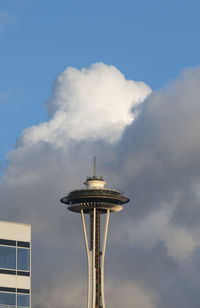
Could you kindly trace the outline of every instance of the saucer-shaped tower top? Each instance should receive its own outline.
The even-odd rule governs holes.
[[[95,208],[103,213],[105,213],[108,208],[112,212],[117,212],[123,209],[123,204],[129,203],[129,199],[117,190],[109,188],[105,188],[106,183],[102,177],[96,177],[96,160],[94,157],[94,173],[92,177],[88,177],[84,183],[86,186],[86,188],[78,189],[71,192],[60,200],[63,203],[69,205],[68,208],[71,211],[80,213],[82,209],[84,213],[90,213],[91,210]]]

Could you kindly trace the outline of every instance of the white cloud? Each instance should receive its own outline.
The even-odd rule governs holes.
[[[83,286],[83,281],[82,283],[78,282],[78,284],[76,281],[76,287],[74,287],[74,282],[69,283],[69,280],[65,279],[61,284],[61,282],[57,282],[51,286],[51,292],[49,292],[49,288],[46,288],[44,285],[39,292],[35,297],[34,294],[32,300],[34,304],[34,307],[41,307],[48,308],[57,307],[64,308],[66,307],[81,308],[87,305],[86,300],[86,296],[84,296],[86,292],[86,290],[85,286]],[[83,288],[85,292],[83,293]]]
[[[191,257],[194,252],[196,248],[200,246],[200,241],[199,236],[200,232],[200,228],[196,228],[191,230],[186,228],[175,225],[171,222],[174,213],[173,212],[176,206],[175,201],[168,204],[164,204],[161,209],[151,213],[143,219],[133,224],[131,220],[127,221],[126,226],[120,226],[120,237],[122,242],[124,237],[127,234],[129,243],[128,242],[128,246],[131,242],[133,245],[138,244],[150,249],[152,247],[159,241],[163,242],[167,250],[167,254],[175,260],[181,262],[187,261]]]
[[[146,97],[150,94],[151,90],[145,83],[125,79],[124,75],[115,67],[106,65],[102,63],[97,63],[92,65],[87,69],[85,68],[81,70],[69,67],[55,79],[52,89],[52,93],[47,103],[48,112],[51,118],[48,122],[29,128],[23,132],[22,136],[19,142],[21,144],[33,144],[39,141],[45,141],[55,146],[59,146],[66,145],[66,140],[69,139],[78,141],[89,139],[94,140],[101,139],[111,143],[120,139],[127,125],[131,124],[137,116],[138,111],[133,111],[132,108],[143,102]]]
[[[132,200],[123,212],[112,216],[109,233],[106,260],[106,288],[112,296],[106,296],[107,306],[112,307],[124,306],[132,308],[176,307],[186,308],[199,306],[199,276],[196,269],[199,265],[200,211],[199,202],[200,198],[199,171],[200,162],[199,123],[200,72],[198,68],[190,71],[168,88],[162,91],[154,92],[142,105],[140,117],[134,123],[135,111],[131,111],[132,106],[137,106],[150,90],[146,85],[125,80],[123,76],[116,68],[101,64],[96,64],[88,69],[78,70],[69,68],[56,79],[51,96],[47,104],[50,120],[36,127],[28,128],[21,137],[19,146],[8,155],[8,167],[0,183],[1,209],[1,218],[7,220],[15,220],[32,223],[33,237],[33,307],[45,308],[55,306],[59,308],[72,306],[75,297],[78,308],[86,297],[85,289],[81,291],[81,283],[85,284],[87,278],[86,267],[86,258],[83,244],[82,229],[78,215],[65,211],[59,202],[60,198],[72,189],[80,187],[86,175],[90,175],[90,159],[94,151],[98,153],[99,171],[112,186],[123,190]],[[90,123],[86,114],[90,114]],[[123,136],[123,130],[129,125]],[[66,147],[58,147],[65,143]]]
[[[168,252],[168,255],[179,261],[186,261],[191,257],[194,252],[196,248],[200,246],[200,242],[199,235],[200,231],[198,228],[195,233],[193,230],[192,232],[180,227],[173,227],[169,224],[167,227],[165,235],[163,239],[167,248]]]
[[[113,308],[119,308],[123,307],[130,308],[154,308],[158,307],[158,298],[156,292],[151,289],[148,289],[136,283],[137,282],[126,281],[114,282],[106,284],[106,297],[105,295],[106,306]],[[76,286],[74,288],[74,282],[72,277],[71,282],[66,279],[57,282],[53,284],[52,283],[51,292],[49,292],[49,288],[43,287],[37,296],[33,296],[34,307],[43,307],[45,308],[58,307],[62,308],[67,307],[81,308],[87,306],[87,300],[86,296],[87,290],[86,285],[83,280],[76,282]]]
[[[119,282],[114,281],[106,286],[107,293],[106,303],[108,307],[115,308],[125,307],[128,308],[154,308],[159,307],[158,304],[158,298],[156,293],[154,290],[148,289],[142,286],[135,282],[129,281],[128,280],[124,281],[123,280]]]

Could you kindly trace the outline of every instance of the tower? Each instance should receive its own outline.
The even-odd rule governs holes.
[[[63,203],[68,205],[68,210],[81,214],[85,244],[88,261],[88,301],[87,308],[105,308],[104,287],[104,263],[106,244],[109,219],[110,213],[122,211],[123,205],[129,202],[129,199],[122,194],[118,190],[107,188],[105,188],[106,183],[102,177],[97,177],[96,172],[96,159],[94,156],[94,172],[92,177],[88,177],[84,183],[86,188],[79,189],[71,192],[60,200]],[[100,234],[101,218],[101,214],[106,214],[105,228],[104,231],[103,243],[101,243],[101,232]],[[85,219],[84,214],[90,215],[89,238],[88,242]]]

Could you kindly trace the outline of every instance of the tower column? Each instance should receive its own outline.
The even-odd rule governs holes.
[[[105,252],[107,239],[108,227],[110,214],[110,210],[108,209],[107,208],[106,220],[105,224],[104,237],[102,251],[101,268],[101,287],[102,303],[102,307],[105,308],[105,304],[104,287],[104,266]]]
[[[90,213],[90,248],[92,252],[93,258],[92,262],[93,284],[93,304],[92,308],[100,308],[101,298],[101,279],[100,274],[101,276],[100,259],[101,252],[100,249],[100,218],[101,212],[94,208]]]

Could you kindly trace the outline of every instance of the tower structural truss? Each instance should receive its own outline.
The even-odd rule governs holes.
[[[88,177],[84,183],[87,188],[78,189],[71,192],[60,200],[63,203],[68,205],[68,210],[81,214],[85,244],[88,262],[88,295],[87,308],[106,308],[105,304],[104,289],[104,263],[106,244],[108,228],[110,213],[122,211],[123,205],[129,202],[129,199],[117,190],[108,188],[105,188],[106,183],[102,177],[96,177],[96,162],[94,159],[94,174],[92,177]],[[101,244],[101,234],[100,230],[101,224],[101,214],[106,214],[104,234],[103,240]],[[85,214],[90,215],[89,238],[88,240],[85,218]]]

